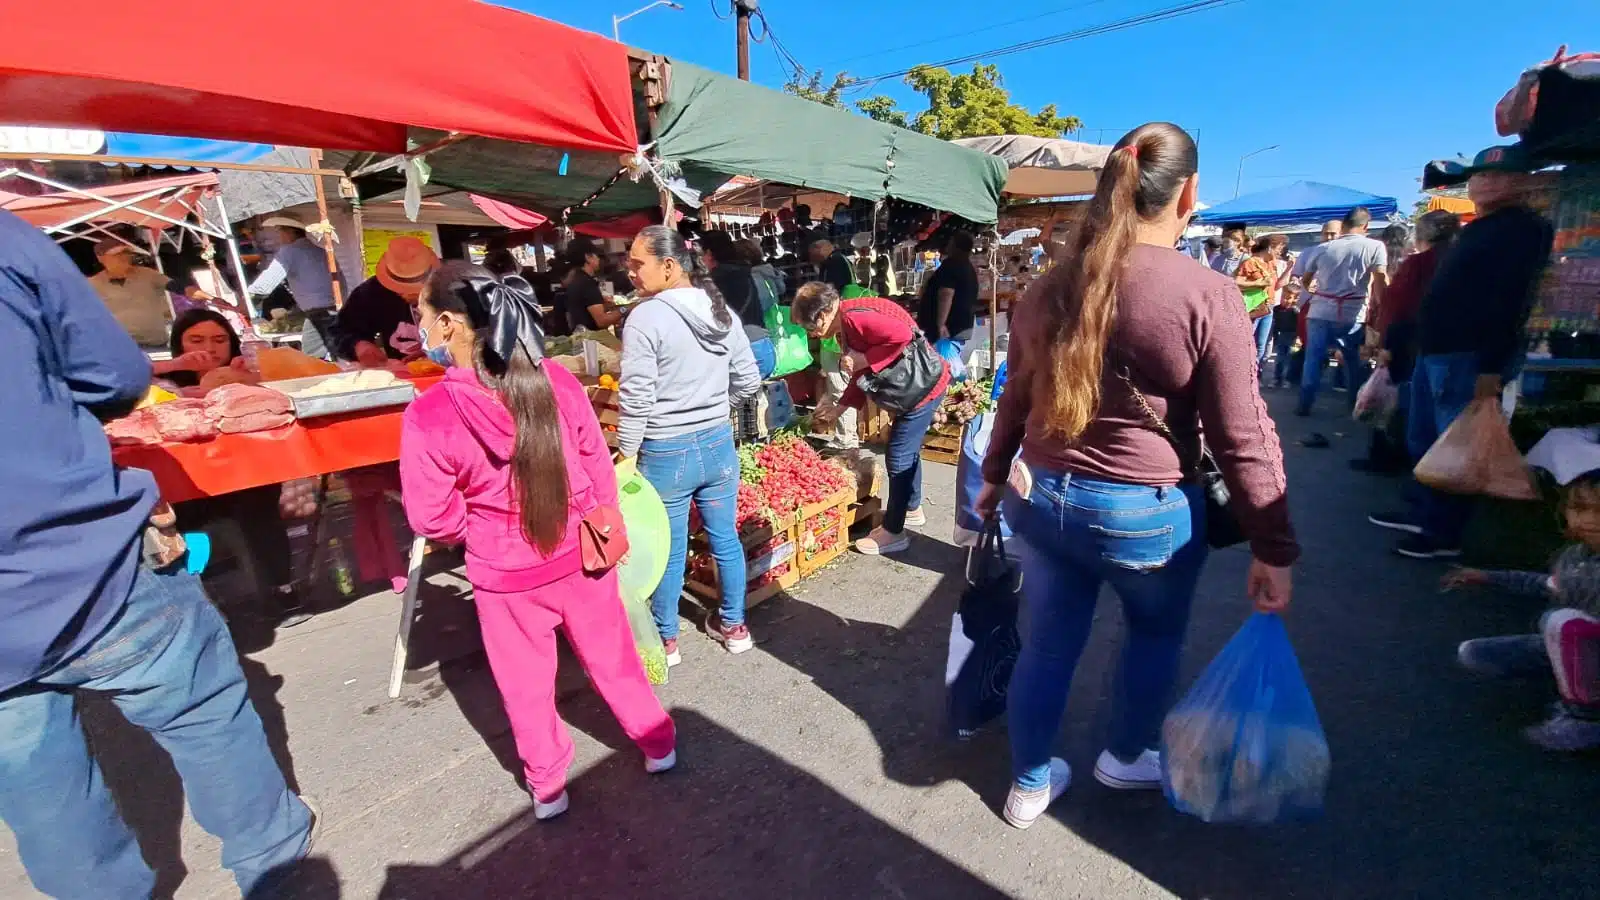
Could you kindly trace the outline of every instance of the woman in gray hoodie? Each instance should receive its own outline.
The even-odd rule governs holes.
[[[624,325],[619,402],[618,450],[625,460],[637,458],[638,469],[662,497],[672,529],[667,569],[652,598],[653,615],[666,647],[669,666],[678,664],[678,603],[685,576],[689,504],[694,501],[703,519],[718,570],[721,595],[720,611],[707,619],[707,633],[734,654],[754,647],[745,619],[746,563],[736,524],[740,470],[730,418],[730,406],[752,398],[762,383],[745,329],[712,280],[700,258],[674,229],[654,225],[641,231],[630,248],[628,264],[631,281],[647,299],[630,312]]]

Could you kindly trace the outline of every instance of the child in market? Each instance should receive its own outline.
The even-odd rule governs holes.
[[[1297,338],[1298,328],[1298,304],[1301,287],[1297,284],[1288,284],[1284,289],[1278,306],[1273,310],[1272,337],[1273,350],[1275,358],[1273,388],[1282,390],[1286,385],[1286,377],[1289,373],[1293,347]]]
[[[580,539],[585,520],[617,509],[618,481],[598,422],[583,386],[561,366],[544,364],[540,313],[530,286],[517,275],[500,280],[481,267],[457,261],[444,264],[428,280],[419,301],[421,344],[430,359],[448,367],[443,381],[414,400],[404,414],[400,466],[405,510],[414,531],[431,539],[466,545],[466,564],[490,665],[503,699],[538,819],[550,819],[568,810],[566,779],[575,746],[555,707],[557,660],[555,629],[560,626],[596,688],[645,757],[646,772],[664,773],[676,763],[674,724],[653,693],[637,651],[620,596],[616,566],[585,558]]]
[[[1547,720],[1524,731],[1529,741],[1552,751],[1579,751],[1600,748],[1600,475],[1588,475],[1569,486],[1562,501],[1567,535],[1576,542],[1559,553],[1550,573],[1459,569],[1444,576],[1443,590],[1472,585],[1488,585],[1550,600],[1552,607],[1540,617],[1538,633],[1476,639],[1461,643],[1458,653],[1461,664],[1472,671],[1496,677],[1552,671],[1561,699]]]

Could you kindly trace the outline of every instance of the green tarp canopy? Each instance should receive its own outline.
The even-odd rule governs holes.
[[[892,197],[958,215],[979,224],[994,224],[1008,169],[999,158],[674,60],[665,104],[659,112],[655,150],[663,160],[680,164],[692,186],[704,173],[747,176],[874,200]]]

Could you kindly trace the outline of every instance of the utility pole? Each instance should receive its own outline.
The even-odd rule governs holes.
[[[759,0],[733,0],[736,17],[737,76],[741,80],[750,81],[749,49],[750,45],[750,18],[757,9]]]

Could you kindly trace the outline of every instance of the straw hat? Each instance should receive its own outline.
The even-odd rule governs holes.
[[[419,296],[427,279],[439,263],[438,255],[421,240],[407,235],[392,239],[376,266],[376,277],[383,286],[403,297],[414,299]]]
[[[288,215],[276,215],[263,220],[260,227],[267,228],[287,228],[306,231],[307,225],[294,216]]]

